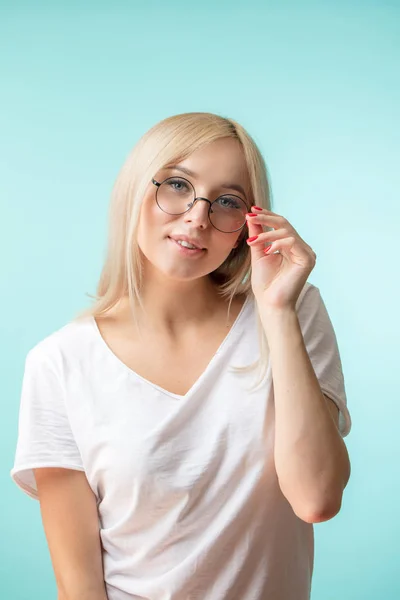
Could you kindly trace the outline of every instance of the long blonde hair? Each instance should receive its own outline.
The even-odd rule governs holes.
[[[134,319],[137,306],[142,306],[140,291],[142,279],[142,265],[137,240],[137,234],[140,210],[149,182],[156,173],[167,165],[182,161],[199,148],[219,139],[229,137],[239,140],[243,150],[250,182],[253,203],[271,211],[270,187],[265,162],[254,140],[239,123],[231,119],[207,112],[191,112],[171,116],[157,123],[142,136],[130,152],[117,177],[112,190],[109,212],[109,231],[107,252],[95,295],[87,295],[95,300],[93,305],[77,314],[76,320],[90,316],[101,318],[124,297],[128,296]],[[246,225],[237,248],[233,249],[223,264],[210,275],[220,294],[229,300],[229,308],[234,297],[239,294],[251,295],[251,262],[250,249],[246,242],[248,230]],[[258,364],[262,366],[259,383],[265,374],[269,353],[267,341],[258,318],[260,338],[260,360],[246,367],[236,368],[241,371],[246,371]]]

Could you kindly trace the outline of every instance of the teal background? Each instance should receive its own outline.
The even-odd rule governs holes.
[[[342,510],[333,520],[315,526],[316,550],[312,600],[394,600],[400,598],[399,563],[399,397],[397,380],[399,357],[399,270],[398,266],[400,97],[400,3],[387,1],[265,2],[167,2],[0,2],[0,60],[1,98],[0,127],[1,275],[0,280],[2,433],[0,437],[1,525],[0,597],[5,600],[56,599],[56,589],[38,504],[18,490],[8,474],[14,460],[20,392],[25,354],[35,343],[61,326],[89,302],[85,294],[94,292],[104,256],[109,196],[114,179],[132,146],[149,127],[166,116],[188,111],[209,111],[232,117],[248,128],[265,156],[271,177],[274,211],[287,217],[317,254],[317,264],[308,280],[319,287],[337,333],[354,429],[346,439],[353,473],[344,495]]]

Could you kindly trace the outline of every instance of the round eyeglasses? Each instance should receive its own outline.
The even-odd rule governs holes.
[[[231,194],[224,194],[212,202],[204,197],[196,197],[195,190],[191,182],[182,177],[170,177],[159,183],[152,177],[152,183],[157,187],[156,196],[156,200],[157,204],[162,211],[171,215],[180,215],[186,213],[192,208],[196,201],[201,200],[208,202],[209,206],[208,216],[211,223],[217,230],[227,233],[232,233],[241,229],[246,223],[246,213],[250,210],[243,199],[238,196]]]

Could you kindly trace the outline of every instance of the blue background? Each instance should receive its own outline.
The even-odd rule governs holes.
[[[399,269],[398,265],[400,122],[400,2],[377,1],[275,2],[177,2],[167,2],[0,2],[1,109],[0,114],[0,199],[1,205],[0,268],[2,433],[0,440],[1,514],[1,597],[6,600],[55,599],[56,588],[38,503],[21,493],[8,475],[14,459],[20,391],[25,355],[35,343],[58,328],[89,302],[85,294],[94,292],[105,252],[109,195],[118,172],[132,146],[146,130],[162,118],[182,112],[210,111],[234,118],[247,128],[264,154],[271,177],[274,211],[287,217],[317,254],[317,264],[308,280],[320,288],[338,337],[353,428],[346,440],[352,464],[352,476],[345,491],[342,510],[333,520],[315,526],[316,550],[312,600],[394,600],[400,598],[399,565],[399,396],[396,376],[399,360]]]

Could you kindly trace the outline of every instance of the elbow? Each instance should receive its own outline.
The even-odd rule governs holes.
[[[305,510],[304,507],[300,510],[294,510],[295,514],[301,519],[307,523],[313,524],[320,523],[330,520],[336,516],[340,512],[342,503],[340,498],[340,501],[331,502],[323,505],[314,506]]]
[[[323,494],[322,492],[312,499],[310,497],[307,502],[304,498],[302,502],[292,503],[292,507],[296,515],[305,522],[311,524],[320,523],[333,519],[340,511],[342,506],[343,492],[343,486],[339,488],[332,489],[329,491],[325,490]]]
[[[342,505],[343,494],[345,486],[343,479],[330,484],[320,485],[318,489],[314,489],[305,491],[303,488],[292,489],[290,495],[285,489],[280,482],[282,492],[290,504],[296,516],[307,523],[311,524],[324,522],[333,518],[340,512]]]

